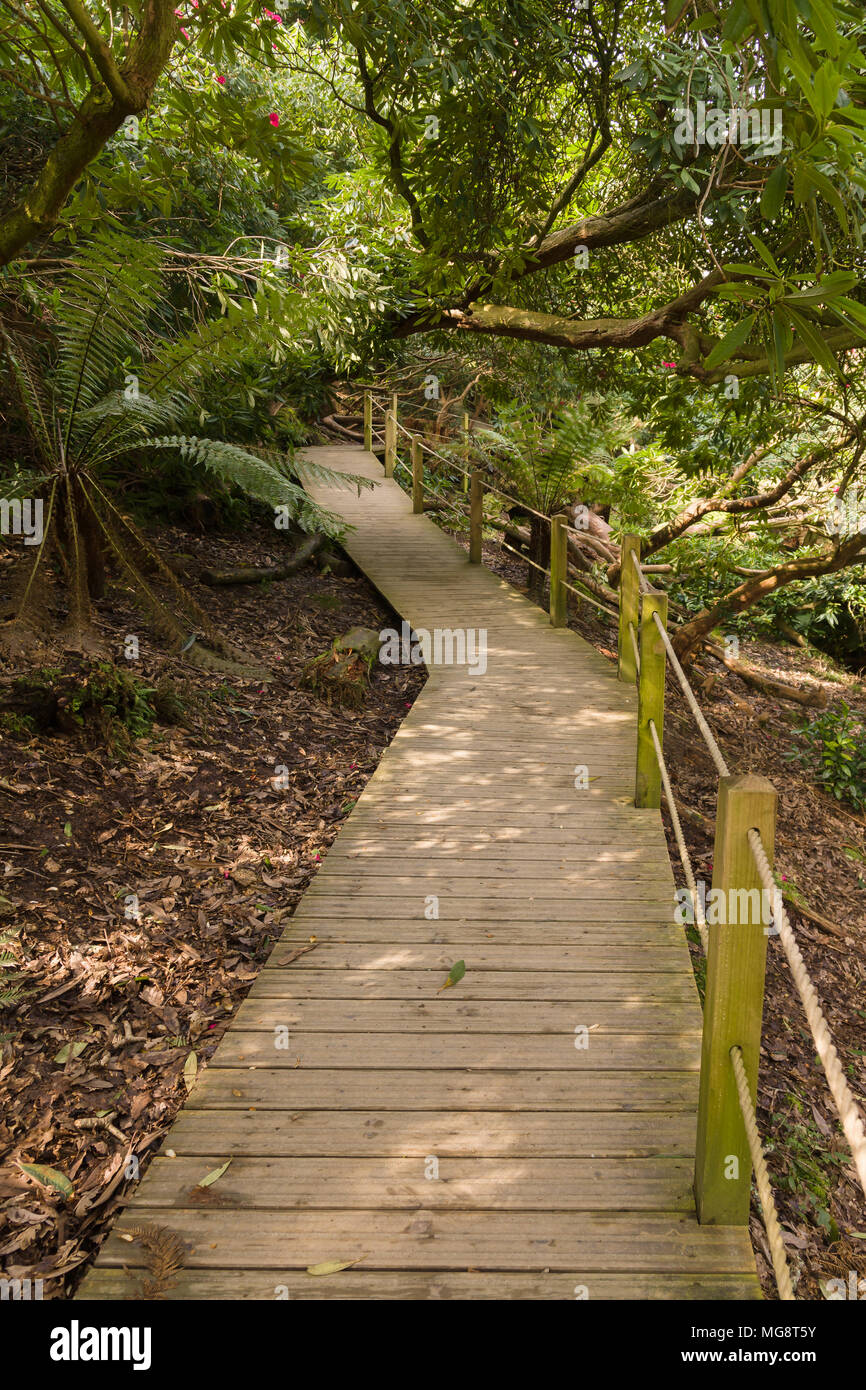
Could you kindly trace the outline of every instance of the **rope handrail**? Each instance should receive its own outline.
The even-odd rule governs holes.
[[[636,632],[634,625],[630,620],[628,624],[629,634],[631,639],[635,660],[636,674],[640,675],[641,661]]]
[[[649,726],[654,746],[666,799],[686,882],[692,899],[696,923],[699,933],[704,954],[708,953],[709,937],[704,909],[698,891],[690,856],[687,847],[660,742],[654,721],[650,719]]]
[[[631,550],[630,554],[637,572],[639,585],[641,592],[646,593],[650,591],[650,586],[643,572],[639,559],[635,550]]]
[[[603,602],[588,590],[577,588],[566,580],[561,580],[562,586],[580,598],[596,606],[614,619],[618,621],[618,613]]]
[[[781,1301],[794,1301],[795,1297],[771,1185],[758,1129],[755,1108],[749,1090],[741,1049],[735,1045],[729,1051],[734,1072],[740,1109],[746,1133],[762,1211],[764,1225],[771,1254],[774,1272]]]
[[[751,829],[747,836],[763,887],[772,895],[773,917],[814,1041],[816,1050],[825,1072],[833,1100],[852,1153],[859,1181],[866,1196],[866,1132],[860,1110],[845,1077],[838,1053],[782,901],[782,896],[773,876],[760,834],[756,829]]]
[[[726,777],[730,775],[730,771],[712,732],[702,712],[689,682],[672,646],[670,639],[657,613],[653,613],[653,618],[664,643],[668,656],[674,669],[699,729],[707,745],[713,761],[720,775]]]
[[[509,501],[514,505],[550,524],[551,518],[533,508],[519,499],[505,492],[485,479],[484,484],[485,491],[491,492]],[[471,478],[471,473],[432,447],[423,436],[413,436],[418,438],[422,448],[438,459],[465,476]],[[402,430],[411,439],[413,435],[397,422],[398,428]]]
[[[528,557],[507,544],[505,541],[500,541],[501,548],[506,550],[513,554],[547,577],[550,577],[550,570],[544,568]]]

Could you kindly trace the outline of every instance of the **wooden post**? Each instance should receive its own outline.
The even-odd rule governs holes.
[[[464,411],[462,418],[463,433],[464,437],[464,442],[468,444],[469,434],[469,413]],[[465,494],[468,487],[468,479],[465,470],[462,477],[462,488]],[[468,447],[466,457],[468,463]]]
[[[395,391],[391,396],[391,408],[396,422],[398,416],[398,396]]]
[[[469,557],[470,563],[481,563],[482,557],[482,544],[483,488],[482,476],[480,470],[473,470],[471,475],[470,498],[470,540]]]
[[[643,594],[640,633],[640,658],[637,759],[635,789],[635,806],[641,808],[659,808],[661,797],[661,777],[650,726],[650,720],[654,724],[660,745],[663,740],[666,656],[664,644],[653,617],[656,612],[666,628],[668,599],[665,593],[654,590]]]
[[[421,442],[419,436],[413,436],[411,444],[412,486],[413,513],[423,513],[424,505],[423,459]]]
[[[365,390],[364,395],[364,409],[363,421],[364,449],[368,452],[372,452],[372,396],[370,390]]]
[[[396,416],[392,410],[387,410],[385,418],[385,446],[384,469],[386,478],[393,476],[395,464],[396,450]]]
[[[550,562],[550,588],[549,607],[551,624],[555,627],[567,627],[567,591],[564,586],[567,570],[567,549],[566,520],[563,515],[555,515],[550,519],[551,531]]]
[[[637,636],[639,612],[639,580],[631,555],[633,551],[640,559],[640,538],[632,533],[622,536],[619,589],[620,593],[618,647],[618,678],[633,685],[637,677],[633,647],[629,630],[629,621],[633,624]]]
[[[713,864],[713,894],[707,910],[709,940],[696,1149],[695,1189],[698,1217],[701,1223],[744,1226],[748,1223],[751,1185],[751,1160],[739,1105],[730,1049],[736,1044],[741,1050],[752,1099],[756,1094],[762,1017],[767,937],[761,906],[772,911],[772,903],[765,902],[747,834],[750,828],[758,829],[772,867],[777,795],[770,781],[752,774],[720,778]]]

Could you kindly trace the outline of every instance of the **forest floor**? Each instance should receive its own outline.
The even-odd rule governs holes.
[[[268,682],[212,675],[165,656],[121,591],[99,605],[98,623],[105,645],[117,658],[129,633],[140,635],[140,659],[129,667],[146,684],[170,677],[188,703],[183,725],[155,726],[119,756],[74,734],[54,733],[0,741],[0,934],[21,926],[1,947],[25,991],[17,1005],[0,1013],[0,1269],[6,1278],[42,1279],[44,1298],[70,1297],[125,1199],[134,1155],[142,1172],[183,1102],[196,1069],[207,1061],[335,836],[424,682],[424,668],[374,665],[367,698],[358,710],[328,704],[298,683],[304,665],[354,625],[379,630],[395,621],[384,602],[361,577],[338,577],[309,565],[287,580],[273,585],[191,590],[227,637],[275,674]],[[196,562],[221,568],[284,562],[287,546],[265,524],[243,535],[190,535],[176,528],[160,533],[169,552],[195,551]],[[43,1182],[21,1170],[19,1163],[44,1166]],[[286,768],[287,787],[275,789],[276,768]]]
[[[806,768],[784,756],[798,744],[797,729],[816,712],[762,694],[708,654],[700,658],[693,676],[700,705],[732,771],[762,773],[779,791],[775,868],[782,881],[786,908],[853,1091],[862,1100],[866,1093],[866,819],[823,793]],[[778,935],[769,936],[758,1098],[758,1119],[797,1299],[824,1299],[828,1280],[866,1279],[866,1204]],[[717,774],[675,676],[669,670],[666,693],[664,751],[696,880],[711,888]],[[841,698],[866,718],[866,684],[817,650],[761,641],[740,641],[740,658],[763,676],[807,689],[824,689],[831,702]],[[614,662],[618,637],[613,621],[593,606],[570,600],[570,625]],[[764,1296],[778,1297],[755,1189],[750,1229]],[[495,544],[484,546],[484,563],[525,592],[527,566]],[[677,886],[685,886],[676,842],[663,799],[663,817]],[[705,962],[696,929],[688,930],[698,986],[703,996]]]
[[[394,617],[362,577],[338,577],[310,566],[277,585],[193,590],[225,635],[275,674],[268,682],[207,674],[165,656],[121,592],[99,606],[105,644],[118,655],[129,632],[141,635],[136,677],[152,683],[168,676],[189,699],[183,723],[155,727],[120,754],[62,732],[0,742],[0,934],[21,926],[0,948],[21,973],[22,999],[0,1017],[0,1267],[7,1278],[43,1279],[45,1298],[70,1297],[125,1198],[133,1155],[143,1169],[173,1121],[197,1068],[207,1060],[423,683],[424,669],[374,666],[369,695],[359,710],[326,704],[299,684],[302,668],[351,626],[390,627]],[[733,770],[762,772],[780,791],[776,867],[783,877],[792,922],[854,1091],[866,1092],[866,822],[819,792],[806,769],[785,760],[805,711],[755,691],[708,656],[700,702]],[[820,1299],[829,1278],[866,1277],[866,1211],[778,937],[770,936],[758,1113],[798,1299]],[[697,878],[711,884],[716,775],[676,683],[668,681],[665,748]],[[745,642],[741,655],[765,675],[819,687],[864,711],[864,684],[812,650]],[[262,565],[286,558],[264,525],[243,535],[193,536],[175,527],[161,535],[169,551],[194,551],[202,565]],[[604,614],[573,602],[571,626],[614,659],[616,632]],[[766,1297],[777,1296],[757,1205],[750,1225]],[[484,563],[524,589],[526,566],[492,544]],[[665,816],[675,877],[683,883],[676,846]],[[21,1170],[21,1163],[49,1168],[41,1181]],[[277,766],[289,771],[285,790],[272,785]],[[692,942],[697,979],[703,983],[703,958]],[[131,894],[137,896],[139,919],[126,915]]]

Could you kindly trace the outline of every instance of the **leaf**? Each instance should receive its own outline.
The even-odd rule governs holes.
[[[73,1043],[69,1042],[63,1045],[53,1059],[57,1063],[62,1064],[67,1062],[70,1058],[75,1058],[81,1054],[88,1045],[88,1040],[78,1041]]]
[[[200,1188],[207,1188],[218,1180],[225,1172],[229,1166],[232,1160],[230,1156],[222,1165],[208,1173],[197,1185]]]
[[[196,1078],[198,1067],[197,1057],[195,1052],[190,1052],[187,1057],[184,1064],[183,1071],[184,1082],[188,1091],[191,1091]]]
[[[803,343],[815,360],[830,376],[840,376],[840,370],[837,362],[820,333],[804,316],[786,304],[784,307],[790,320]]]
[[[66,1176],[55,1169],[42,1165],[19,1163],[18,1165],[21,1170],[41,1183],[54,1188],[62,1194],[67,1200],[73,1196],[74,1192],[73,1185]]]
[[[715,346],[705,360],[704,366],[708,369],[715,367],[728,358],[734,352],[745,343],[750,334],[756,319],[757,315],[753,313],[734,326]]]
[[[772,172],[764,188],[760,203],[760,209],[763,216],[769,221],[775,220],[781,210],[788,184],[788,174],[787,167],[783,164],[779,164]]]
[[[345,1261],[328,1261],[308,1267],[306,1271],[308,1275],[317,1276],[330,1275],[341,1271],[351,1267],[357,1264],[367,1256],[363,1255],[353,1260]]]
[[[454,985],[460,981],[465,975],[466,971],[465,961],[461,958],[452,967],[447,979],[437,992]]]

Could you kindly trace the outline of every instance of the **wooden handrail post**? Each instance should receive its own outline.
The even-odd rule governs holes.
[[[665,629],[667,624],[667,594],[654,590],[643,594],[640,633],[640,654],[637,757],[635,791],[635,806],[642,808],[659,808],[661,800],[661,776],[650,725],[652,720],[660,745],[663,739],[665,691],[666,654],[663,642],[653,616],[657,613]],[[627,633],[627,639],[631,647],[631,640]]]
[[[482,535],[483,497],[484,491],[481,470],[473,470],[471,475],[470,494],[470,536],[469,557],[470,563],[481,563],[482,557]]]
[[[566,520],[563,515],[555,515],[550,518],[551,534],[550,557],[550,587],[549,608],[551,624],[555,627],[567,627],[567,591],[564,586],[567,570],[567,547]]]
[[[385,448],[384,467],[385,477],[393,477],[396,455],[396,416],[393,410],[387,410],[385,418]]]
[[[398,418],[398,394],[394,391],[391,395],[391,407],[395,420]]]
[[[772,866],[777,796],[772,784],[763,777],[747,774],[720,778],[714,849],[712,911],[707,911],[709,939],[696,1150],[695,1189],[698,1218],[701,1223],[742,1226],[748,1223],[752,1172],[748,1144],[740,1110],[730,1051],[735,1044],[741,1049],[751,1097],[756,1096],[762,1016],[767,939],[765,919],[773,908],[765,899],[746,832],[757,828]]]
[[[363,415],[363,426],[364,448],[367,452],[372,452],[372,395],[369,390],[365,390],[364,394]]]
[[[413,513],[423,513],[424,504],[423,459],[421,442],[418,436],[413,435],[411,443],[412,489]]]
[[[637,634],[639,615],[639,581],[631,556],[632,551],[640,558],[640,538],[632,533],[622,536],[619,588],[620,593],[618,647],[618,678],[633,685],[638,676],[628,624],[632,623]]]
[[[464,442],[468,444],[469,434],[469,413],[464,411],[462,419]],[[464,470],[462,478],[462,489],[465,494],[468,487],[468,477]],[[467,450],[467,462],[468,460],[468,448]]]

